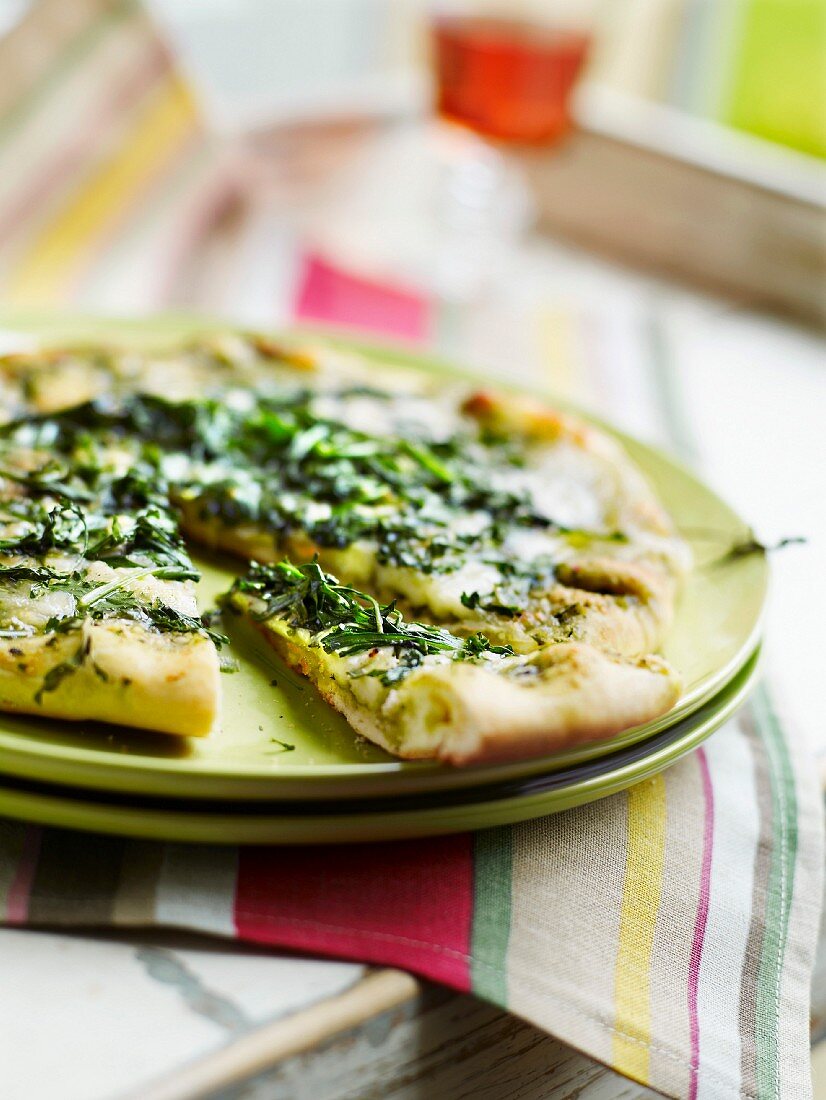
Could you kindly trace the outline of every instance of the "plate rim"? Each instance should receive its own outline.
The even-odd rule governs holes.
[[[683,720],[687,728],[679,737],[667,729],[659,736],[673,735],[651,754],[637,754],[631,761],[611,764],[611,757],[604,758],[606,769],[555,791],[480,800],[469,804],[405,811],[379,810],[371,814],[356,813],[292,816],[260,812],[241,814],[224,811],[199,814],[177,808],[149,809],[120,800],[102,803],[68,794],[59,786],[45,793],[19,786],[10,790],[0,781],[0,814],[36,824],[152,841],[236,845],[251,844],[290,845],[381,842],[472,831],[534,819],[610,796],[670,767],[696,749],[727,722],[745,702],[760,676],[761,655],[758,649],[738,676],[736,685],[723,688],[724,702],[700,721],[696,712]],[[494,812],[494,822],[472,820]],[[369,835],[374,824],[383,832],[381,836]],[[273,836],[277,829],[287,830],[288,835]],[[76,811],[66,818],[66,810]],[[414,826],[405,825],[412,817]]]
[[[761,644],[760,623],[749,637],[749,644],[726,666],[727,676],[714,679],[714,687],[696,698],[688,708],[675,708],[654,721],[625,731],[606,741],[579,746],[568,753],[577,759],[565,761],[565,751],[501,765],[484,765],[451,770],[434,762],[418,762],[416,771],[402,771],[394,760],[369,764],[328,764],[321,776],[309,765],[265,775],[247,765],[233,767],[231,762],[223,762],[220,769],[188,772],[186,758],[142,759],[123,768],[114,763],[125,757],[114,753],[111,761],[77,760],[77,756],[103,754],[102,750],[73,746],[7,745],[7,735],[0,730],[0,774],[94,791],[164,796],[185,801],[192,798],[223,800],[320,800],[334,796],[353,800],[364,797],[394,798],[411,791],[414,786],[444,779],[432,789],[453,790],[484,784],[486,778],[524,778],[610,757],[646,741],[690,717],[729,685],[758,651]],[[346,780],[359,787],[378,775],[398,781],[371,795],[346,791]],[[289,792],[288,784],[299,782],[319,784],[318,793]],[[234,793],[209,793],[226,784],[233,784]],[[273,793],[280,781],[285,787],[285,793]],[[181,777],[187,776],[187,790],[181,789]],[[58,766],[64,771],[59,779],[53,773]],[[147,786],[149,778],[153,783],[151,791]]]

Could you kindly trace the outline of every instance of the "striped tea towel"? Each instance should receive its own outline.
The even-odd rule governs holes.
[[[235,159],[209,136],[202,123],[192,93],[138,0],[38,0],[24,19],[0,43],[0,298],[6,305],[33,306],[94,303],[95,309],[133,311],[167,305],[170,284],[192,245],[235,193]]]
[[[810,1094],[808,1043],[809,985],[819,909],[822,857],[820,792],[809,758],[793,736],[769,686],[762,686],[750,704],[693,755],[623,794],[534,822],[468,835],[387,844],[305,848],[219,848],[127,841],[0,821],[0,915],[11,925],[173,927],[243,939],[261,945],[397,966],[495,1002],[635,1080],[674,1097],[760,1100],[802,1100]],[[359,322],[373,331],[416,342],[441,326],[430,303],[407,292],[348,277],[318,257],[306,257],[295,293],[292,313],[301,321]],[[553,309],[542,319],[557,389],[582,394],[599,379],[576,369],[566,312]],[[646,380],[625,379],[637,410],[655,406]]]

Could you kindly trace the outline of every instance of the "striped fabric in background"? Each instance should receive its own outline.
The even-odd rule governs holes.
[[[607,7],[608,28],[593,70],[594,80],[618,91],[675,107],[819,157],[826,157],[826,6],[821,0],[618,0]]]
[[[192,243],[234,194],[234,161],[209,136],[200,121],[197,104],[138,0],[41,0],[0,43],[0,221],[0,300],[13,305],[95,304],[97,309],[149,309],[163,303],[169,284]]]

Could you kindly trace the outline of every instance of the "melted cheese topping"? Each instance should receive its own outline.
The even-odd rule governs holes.
[[[76,599],[71,593],[57,590],[47,590],[35,599],[30,596],[30,582],[19,582],[13,585],[4,584],[0,593],[0,618],[11,627],[17,624],[23,627],[29,627],[36,631],[42,629],[50,619],[62,619],[72,617],[76,611]]]

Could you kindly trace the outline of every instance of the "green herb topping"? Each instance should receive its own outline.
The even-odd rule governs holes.
[[[390,648],[400,663],[391,669],[358,673],[378,676],[387,685],[399,682],[429,655],[444,654],[455,660],[475,660],[490,656],[513,656],[510,646],[493,646],[481,633],[462,639],[441,628],[404,619],[393,603],[382,605],[370,596],[353,588],[341,585],[314,562],[299,566],[286,561],[270,565],[253,564],[248,574],[234,583],[229,599],[236,593],[254,600],[252,614],[259,621],[278,616],[295,628],[307,630],[325,651],[346,657],[361,653]]]
[[[231,524],[252,523],[272,533],[275,540],[295,532],[305,532],[319,547],[342,548],[364,539],[374,544],[379,562],[437,572],[459,567],[471,551],[499,546],[511,529],[522,527],[558,529],[552,520],[536,511],[526,493],[497,487],[495,471],[518,462],[508,446],[494,437],[461,435],[438,441],[366,434],[315,412],[317,396],[308,390],[230,400],[207,399],[173,402],[151,395],[135,395],[122,402],[96,401],[41,420],[12,423],[2,430],[5,438],[50,449],[53,454],[74,456],[73,479],[61,461],[26,478],[30,494],[61,493],[64,502],[93,500],[100,496],[101,467],[94,462],[102,443],[118,441],[137,449],[136,464],[123,485],[109,486],[108,497],[129,496],[149,507],[168,497],[167,475],[173,473],[175,497],[194,505],[202,519]],[[467,530],[456,522],[459,516],[475,520]],[[350,390],[337,395],[344,401]]]
[[[287,388],[265,393],[231,389],[219,396],[173,402],[154,395],[107,396],[58,413],[10,421],[0,430],[0,585],[30,585],[29,596],[56,589],[72,592],[80,616],[136,618],[157,631],[204,632],[204,624],[159,602],[142,601],[123,586],[140,570],[165,580],[198,579],[181,537],[179,507],[203,521],[228,528],[246,524],[272,538],[274,548],[286,548],[297,534],[319,548],[343,549],[359,542],[381,565],[411,567],[423,573],[450,572],[474,559],[496,567],[503,581],[489,595],[467,592],[462,599],[468,608],[513,617],[529,585],[554,575],[551,557],[516,563],[504,543],[513,532],[532,527],[571,540],[624,536],[569,531],[538,510],[529,494],[501,473],[525,462],[510,442],[471,426],[447,438],[397,437],[388,402],[376,401],[376,417],[388,416],[390,430],[378,422],[375,435],[356,430],[322,411],[344,407],[349,397],[377,396],[359,388],[323,395]],[[452,647],[437,631],[411,624],[402,644],[410,651],[429,645],[446,650]],[[100,590],[86,575],[95,561],[125,571]],[[9,615],[0,615],[0,636],[15,637],[32,632]],[[396,613],[390,606],[373,633],[393,636]],[[331,645],[345,646],[348,632],[338,629]],[[66,618],[47,629],[66,629]],[[348,591],[336,585],[341,600]]]

